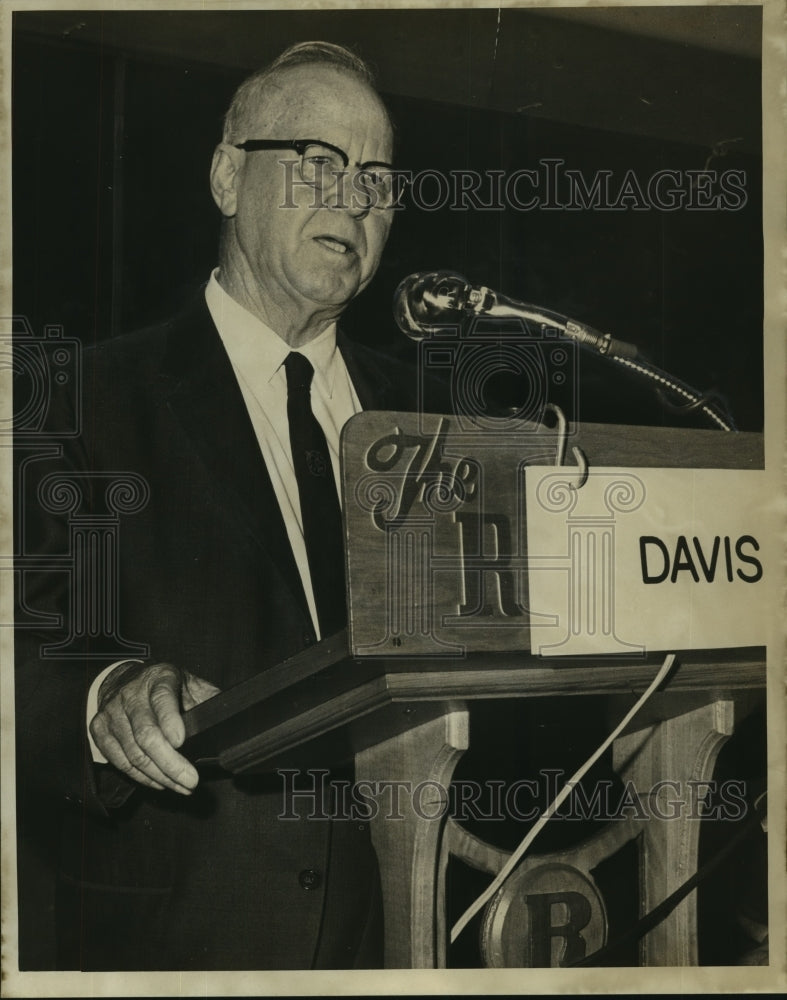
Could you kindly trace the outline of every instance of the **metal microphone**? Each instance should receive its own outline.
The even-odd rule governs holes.
[[[473,316],[516,318],[557,329],[582,346],[598,354],[633,359],[639,354],[635,346],[611,337],[561,314],[541,307],[520,302],[484,286],[472,286],[464,276],[452,271],[442,270],[414,273],[402,280],[394,295],[394,316],[399,327],[411,339],[419,341],[433,334],[439,327],[463,322]]]

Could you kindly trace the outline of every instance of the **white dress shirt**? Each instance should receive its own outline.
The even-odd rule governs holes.
[[[321,638],[304,539],[298,487],[291,455],[287,409],[287,383],[283,362],[292,349],[278,334],[234,300],[219,284],[217,268],[212,273],[205,291],[206,303],[236,375],[262,455],[268,470],[303,586],[314,629]],[[315,372],[311,389],[312,410],[326,437],[338,491],[340,482],[339,441],[342,428],[350,417],[362,409],[336,341],[336,325],[332,324],[316,338],[298,349],[312,364]],[[98,690],[105,677],[124,660],[108,666],[92,683],[87,702],[87,724],[97,712]],[[88,732],[94,762],[107,762]]]
[[[314,628],[320,636],[303,532],[298,487],[291,455],[287,409],[287,383],[283,362],[291,350],[288,344],[264,323],[241,306],[222,289],[214,270],[205,292],[207,305],[236,374],[284,521],[290,543],[303,585]],[[338,490],[340,482],[339,441],[342,428],[350,417],[362,409],[342,356],[336,344],[336,325],[332,324],[316,338],[298,349],[312,364],[315,372],[311,390],[312,410],[326,437]]]

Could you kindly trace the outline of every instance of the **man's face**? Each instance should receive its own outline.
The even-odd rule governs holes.
[[[393,212],[367,208],[354,197],[350,180],[323,194],[301,183],[298,170],[282,165],[281,160],[298,156],[291,150],[237,152],[240,158],[236,185],[237,203],[234,217],[235,267],[280,309],[295,307],[337,313],[370,281],[376,271],[390,228]],[[319,139],[343,149],[349,157],[349,171],[371,161],[391,162],[392,134],[387,115],[377,95],[361,82],[328,66],[306,66],[285,70],[271,81],[265,101],[244,139]]]

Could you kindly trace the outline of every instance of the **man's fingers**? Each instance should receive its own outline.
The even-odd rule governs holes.
[[[150,706],[142,705],[126,718],[119,720],[126,736],[121,742],[131,763],[152,777],[177,791],[190,793],[198,782],[198,773],[188,760],[176,751],[167,737],[160,727],[158,719]]]
[[[126,754],[132,765],[166,786],[182,793],[190,793],[197,784],[198,776],[196,771],[187,760],[173,749],[155,722],[151,721],[133,728],[129,726],[129,739],[125,746]]]
[[[185,729],[181,715],[180,707],[181,681],[179,676],[165,674],[152,683],[150,690],[150,703],[159,725],[166,738],[173,747],[181,746],[185,738]]]
[[[158,790],[163,790],[165,786],[149,777],[131,764],[117,739],[112,734],[103,722],[96,716],[91,724],[91,732],[97,745],[108,761],[120,771],[139,783]]]
[[[149,701],[149,692],[125,693],[107,705],[99,716],[105,720],[110,732],[116,739],[126,759],[135,770],[143,773],[152,780],[181,793],[189,794],[198,782],[198,775],[195,768],[175,750],[160,727],[158,719]]]
[[[110,719],[109,727],[111,736],[115,738],[125,759],[132,771],[125,767],[120,768],[132,776],[140,773],[160,785],[187,795],[191,789],[179,783],[168,771],[167,767],[161,767],[161,751],[162,747],[171,749],[160,732],[156,740],[155,726],[152,722],[144,723],[137,720],[137,727],[133,727],[131,721],[124,715],[118,714]]]
[[[146,667],[141,671],[126,671],[117,678],[121,683],[119,687],[105,689],[106,697],[100,701],[100,710],[90,725],[94,740],[111,764],[143,784],[156,788],[166,787],[183,794],[190,794],[199,782],[198,770],[176,749],[184,743],[185,727],[181,713],[218,692],[214,685],[166,662]]]

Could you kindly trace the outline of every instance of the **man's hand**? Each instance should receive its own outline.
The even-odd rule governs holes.
[[[97,746],[111,764],[136,781],[149,787],[161,790],[165,787],[184,795],[191,794],[198,782],[198,773],[191,763],[176,750],[186,739],[182,713],[218,693],[219,687],[184,670],[167,663],[148,665],[126,663],[118,666],[102,683],[98,695],[98,711],[90,723],[90,732]]]

